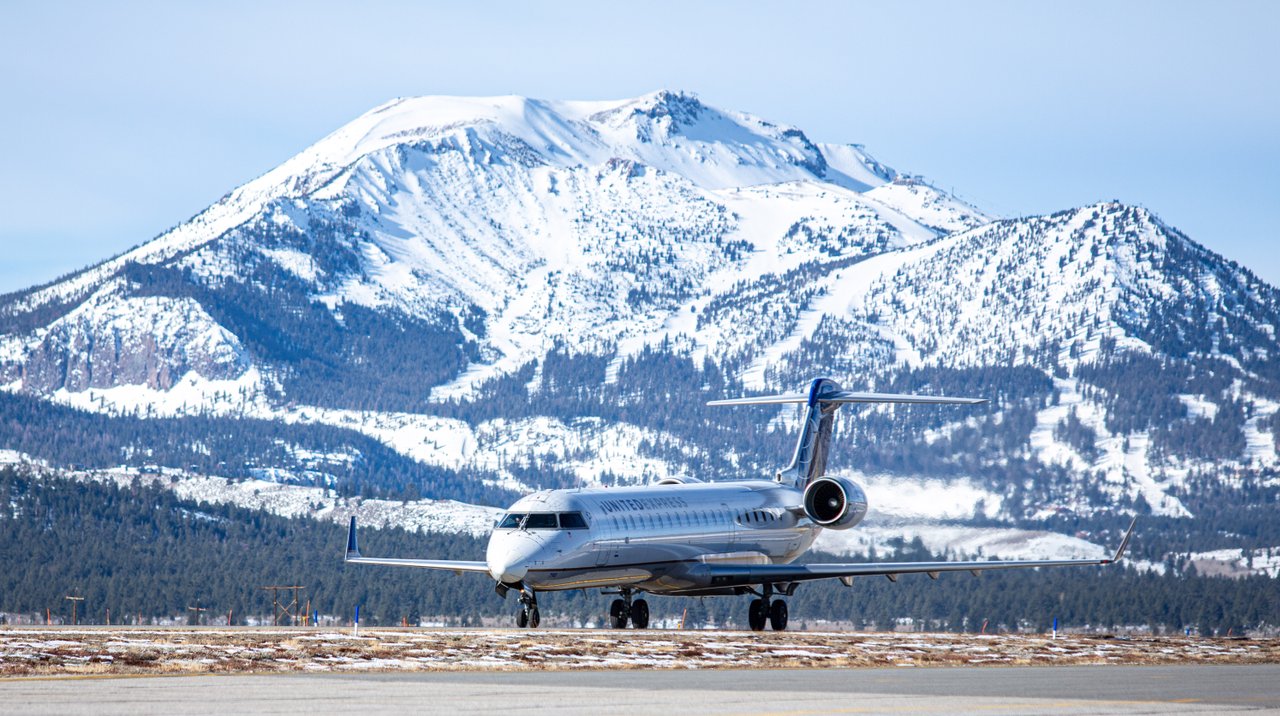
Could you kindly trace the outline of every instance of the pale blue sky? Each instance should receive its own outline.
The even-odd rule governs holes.
[[[1049,212],[1106,198],[1145,205],[1201,242],[1280,285],[1280,40],[1280,3],[790,2],[500,3],[70,3],[1,1],[0,22],[0,292],[42,282],[156,236],[364,111],[392,97],[427,94],[516,94],[559,99],[621,98],[663,88],[694,90],[708,103],[799,126],[817,141],[864,143],[876,157],[901,170],[923,174],[982,207],[1005,216]]]

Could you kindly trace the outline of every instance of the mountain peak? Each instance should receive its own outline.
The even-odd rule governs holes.
[[[926,456],[909,470],[991,475],[988,487],[1006,515],[1061,497],[1092,510],[1138,494],[1152,508],[1176,515],[1189,470],[1280,466],[1271,434],[1280,430],[1280,296],[1141,208],[1109,200],[1049,215],[997,221],[920,179],[883,166],[857,145],[814,144],[801,129],[714,107],[688,92],[661,90],[624,101],[554,101],[517,97],[403,97],[376,107],[152,242],[43,289],[0,300],[0,388],[107,414],[253,416],[285,426],[262,455],[283,455],[316,424],[364,434],[358,455],[386,449],[435,466],[475,468],[487,484],[518,484],[522,474],[548,474],[508,455],[506,433],[468,420],[491,410],[509,412],[526,442],[567,434],[553,462],[569,466],[573,455],[614,450],[612,435],[632,435],[630,448],[576,469],[593,481],[625,464],[638,481],[685,464],[661,437],[670,411],[627,402],[658,389],[696,416],[706,394],[733,388],[790,389],[817,374],[844,376],[874,388],[990,395],[996,418],[913,424],[932,437],[870,457],[897,471],[903,454]],[[710,474],[740,474],[761,464],[761,442],[679,425],[689,446],[735,455]],[[176,464],[219,464],[243,448],[187,439]],[[101,460],[144,459],[153,448],[131,422]],[[1043,464],[1063,468],[1029,498],[1006,485],[1037,485]],[[559,422],[568,416],[593,416],[613,434]],[[301,452],[273,460],[312,469]],[[876,431],[879,418],[869,413],[854,429]],[[9,435],[37,433],[12,420]]]
[[[642,96],[626,103],[620,109],[628,110],[633,115],[642,116],[651,120],[666,118],[676,127],[693,124],[704,111],[708,109],[693,93],[663,89]]]

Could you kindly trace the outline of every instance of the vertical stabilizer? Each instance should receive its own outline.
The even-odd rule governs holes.
[[[826,396],[836,395],[842,392],[840,386],[830,379],[818,378],[811,382],[807,398],[804,417],[790,464],[779,473],[780,482],[803,488],[812,480],[824,475],[833,432],[835,414],[841,403],[822,400]]]

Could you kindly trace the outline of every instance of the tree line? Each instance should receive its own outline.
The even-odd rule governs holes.
[[[362,623],[387,625],[441,617],[457,625],[510,617],[515,602],[498,598],[487,576],[343,564],[344,525],[305,519],[288,519],[228,505],[212,505],[182,500],[163,488],[135,483],[126,486],[33,477],[9,465],[0,469],[0,587],[0,611],[42,620],[46,609],[67,619],[66,595],[84,596],[81,621],[101,624],[110,608],[116,622],[184,617],[189,606],[202,606],[210,623],[271,618],[272,604],[264,585],[303,585],[302,599],[322,615],[347,619],[360,604]],[[945,574],[936,581],[912,574],[895,583],[879,578],[856,579],[851,589],[834,582],[803,584],[790,603],[796,624],[821,620],[846,623],[862,629],[896,629],[904,620],[934,630],[977,631],[983,622],[996,629],[1044,629],[1057,617],[1065,627],[1147,626],[1167,630],[1195,629],[1203,633],[1265,629],[1280,625],[1280,594],[1274,577],[1231,579],[1184,572],[1141,572],[1121,567],[983,573],[981,577]],[[485,540],[465,535],[414,533],[394,528],[362,531],[362,550],[382,556],[482,559]],[[652,598],[654,620],[686,618],[689,624],[744,625],[748,598]],[[542,595],[543,612],[576,623],[602,622],[612,596],[577,591]],[[931,554],[918,542],[897,542],[887,560],[928,560],[948,557]],[[836,556],[817,554],[810,561],[836,561]]]

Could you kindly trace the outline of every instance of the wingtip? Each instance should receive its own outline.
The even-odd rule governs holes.
[[[1129,544],[1136,524],[1137,516],[1135,515],[1131,520],[1131,522],[1126,531],[1119,546],[1110,562],[1118,562],[1122,559]]]
[[[346,553],[345,557],[348,561],[353,558],[359,558],[360,554],[358,548],[356,526],[356,517],[352,516],[350,519],[348,532]]]

